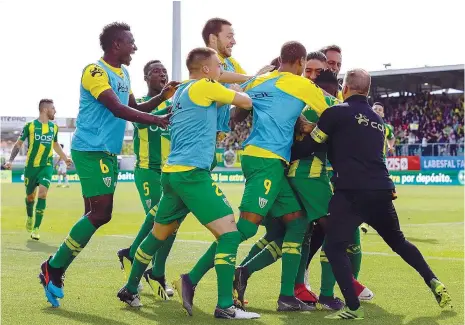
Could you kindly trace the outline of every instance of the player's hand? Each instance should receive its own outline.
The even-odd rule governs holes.
[[[65,162],[68,168],[69,167],[70,167],[72,163],[72,162],[71,158],[67,157],[65,160]]]
[[[243,89],[237,84],[232,84],[227,87],[230,87],[228,88],[237,92],[243,92]]]
[[[277,68],[273,65],[267,65],[265,66],[259,70],[256,74],[256,76],[264,74],[269,72],[272,71]]]
[[[4,166],[6,166],[4,167],[8,170],[10,170],[12,166],[12,163],[9,161],[7,161]]]
[[[153,122],[152,124],[156,125],[164,129],[166,129],[170,123],[170,118],[172,114],[170,112],[169,114],[161,115],[153,115]]]
[[[180,82],[174,81],[170,81],[169,83],[165,85],[161,92],[161,94],[165,100],[167,100],[171,98],[174,94],[176,90],[180,84]]]
[[[296,130],[302,134],[309,134],[312,132],[316,125],[316,123],[309,122],[303,115],[300,115],[296,123]]]

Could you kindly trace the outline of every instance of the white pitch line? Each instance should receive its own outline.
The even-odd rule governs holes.
[[[427,256],[423,256],[427,259],[436,260],[462,261],[464,261],[464,258],[445,257]],[[186,243],[195,243],[199,244],[210,245],[213,241],[192,240],[180,239],[176,239],[175,242]],[[393,257],[400,257],[399,255],[382,252],[372,252],[362,251],[363,254],[370,255],[378,256]],[[135,238],[134,236],[122,235],[104,235],[107,237],[126,238],[131,239]],[[251,247],[254,244],[241,244],[241,246]]]

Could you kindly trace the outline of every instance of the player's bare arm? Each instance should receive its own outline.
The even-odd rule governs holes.
[[[23,144],[23,141],[19,139],[18,139],[14,145],[9,159],[5,164],[5,166],[7,169],[11,169],[12,163],[19,152]]]
[[[165,115],[161,115],[155,116],[132,108],[128,106],[122,104],[119,99],[116,95],[113,90],[107,89],[100,94],[97,99],[109,110],[113,113],[114,116],[131,122],[135,122],[145,124],[153,124],[165,128],[169,125],[169,114]]]
[[[163,88],[159,95],[155,96],[148,101],[143,103],[137,103],[135,98],[133,94],[130,94],[129,101],[129,106],[139,111],[149,113],[151,112],[166,100],[170,99],[174,94],[176,90],[180,83],[176,81],[172,81],[167,84]]]
[[[395,144],[395,137],[391,138],[393,139],[390,139],[387,141],[388,145],[388,150],[392,153],[394,152]]]
[[[57,163],[57,165],[60,160],[66,161],[65,162],[69,168],[70,164],[71,166],[71,160],[63,151],[61,146],[56,142],[54,142],[53,147],[54,151],[59,155],[60,159]]]

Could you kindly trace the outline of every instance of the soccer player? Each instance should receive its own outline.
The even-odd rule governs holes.
[[[162,167],[168,156],[170,149],[170,141],[169,128],[134,123],[134,151],[136,156],[135,173],[135,182],[146,216],[144,221],[135,239],[129,248],[120,249],[117,254],[127,279],[131,271],[131,267],[136,251],[140,244],[153,228],[154,214],[149,211],[157,206],[161,196],[161,186],[160,179]],[[166,285],[165,270],[166,260],[175,238],[176,234],[172,234],[157,253],[152,261],[153,267],[144,273],[144,277],[153,291],[156,298],[163,300],[174,294],[173,290]],[[144,67],[144,79],[147,84],[148,91],[146,96],[137,99],[137,103],[143,103],[160,94],[168,81],[168,74],[164,65],[158,60],[151,60]],[[168,113],[167,108],[172,103],[167,99],[151,112],[155,115],[163,115]]]
[[[69,186],[68,178],[67,173],[67,166],[66,161],[60,158],[59,158],[57,162],[56,166],[58,166],[57,172],[58,176],[58,183],[57,187],[64,187],[68,188]],[[64,148],[63,144],[60,144],[60,145],[62,149]],[[64,179],[65,184],[63,185],[62,186],[62,182]]]
[[[236,42],[231,22],[225,19],[219,18],[212,18],[206,22],[202,31],[202,37],[206,46],[215,50],[220,58],[223,72],[219,79],[220,82],[227,87],[232,83],[243,83],[254,77],[252,76],[247,76],[246,72],[232,56],[232,48],[235,46]],[[224,137],[224,132],[230,132],[230,105],[224,105],[218,109],[218,131],[222,132],[217,136]],[[260,75],[269,71],[274,67],[267,65],[258,71],[256,75]]]
[[[388,124],[389,123],[384,123],[385,137],[385,144],[383,152],[384,161],[386,162],[386,151],[390,152],[394,152],[395,140],[394,132],[393,129],[392,125]],[[384,108],[383,104],[379,102],[375,102],[373,105],[373,111],[376,113],[384,120]],[[360,228],[365,234],[368,232],[369,226],[367,223],[362,223],[360,227]]]
[[[316,79],[322,71],[326,69],[326,64],[327,59],[324,53],[317,51],[315,52],[310,52],[307,56],[307,62],[304,73],[304,76],[308,79],[315,81]]]
[[[220,59],[223,71],[234,72],[240,74],[246,75],[246,73],[239,64],[232,56],[232,49],[236,42],[234,36],[234,31],[230,22],[221,18],[212,18],[207,21],[202,31],[202,37],[206,46],[213,49],[217,52]],[[218,131],[226,132],[230,131],[229,123],[230,117],[230,105],[224,105],[218,108]],[[225,84],[226,88],[229,84]]]
[[[394,186],[382,158],[385,142],[384,122],[372,109],[368,103],[368,96],[371,80],[370,75],[363,69],[353,69],[346,73],[343,86],[344,103],[330,107],[321,116],[306,144],[307,153],[313,152],[325,142],[328,146],[328,156],[336,173],[334,184],[335,190],[328,209],[329,213],[325,227],[326,235],[325,251],[346,303],[346,308],[325,317],[331,319],[364,319],[364,312],[353,286],[350,262],[346,250],[354,232],[362,222],[366,222],[374,228],[388,245],[422,276],[425,282],[432,291],[441,309],[450,304],[451,298],[445,287],[434,274],[418,249],[404,237],[393,202],[397,197]],[[357,146],[352,146],[357,141]]]
[[[186,62],[190,75],[189,80],[181,85],[176,92],[173,102],[173,115],[171,119],[171,152],[163,168],[161,179],[163,194],[155,218],[153,230],[143,241],[137,250],[128,283],[117,293],[120,300],[134,307],[141,305],[137,287],[144,271],[151,259],[178,227],[180,222],[189,212],[193,213],[200,222],[208,228],[217,239],[217,247],[215,253],[215,269],[217,274],[218,300],[214,314],[215,318],[240,319],[259,318],[258,314],[245,312],[234,307],[232,299],[232,282],[237,251],[240,241],[240,235],[236,228],[233,212],[226,198],[216,183],[211,179],[210,170],[216,145],[217,119],[217,104],[231,104],[245,108],[253,105],[248,95],[224,87],[218,82],[221,72],[221,62],[214,49],[208,48],[196,48],[189,53]],[[184,307],[191,316],[193,307],[185,301],[185,287],[178,282],[175,286],[182,298]]]
[[[46,200],[53,172],[53,153],[52,148],[68,166],[72,161],[66,155],[57,141],[58,137],[58,126],[52,122],[54,119],[56,110],[52,99],[41,99],[39,103],[39,117],[31,122],[26,123],[21,133],[12,150],[9,160],[5,165],[7,169],[11,168],[12,163],[23,145],[24,141],[28,140],[28,149],[24,172],[24,181],[26,192],[26,197],[25,201],[27,214],[26,223],[26,230],[29,232],[32,239],[36,240],[40,239],[39,229],[42,222],[46,205]],[[35,222],[34,219],[34,206],[37,187],[38,187],[38,199],[35,208]]]
[[[64,297],[63,286],[63,275],[74,259],[84,248],[97,230],[112,219],[113,197],[117,182],[118,168],[116,155],[121,152],[126,124],[127,121],[159,126],[165,129],[169,122],[169,115],[159,116],[144,113],[150,112],[173,94],[176,83],[169,83],[159,95],[144,103],[138,104],[131,90],[129,75],[124,65],[129,65],[137,48],[129,26],[124,23],[113,23],[104,27],[99,37],[104,56],[96,62],[88,65],[83,70],[81,79],[79,111],[71,146],[72,157],[80,180],[85,204],[85,214],[72,228],[70,232],[55,254],[42,264],[39,277],[44,288],[47,299],[55,308],[59,306],[59,299]]]

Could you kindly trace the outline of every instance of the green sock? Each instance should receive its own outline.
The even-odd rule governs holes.
[[[253,258],[261,252],[269,243],[266,238],[265,236],[261,238],[253,245],[248,254],[245,258],[240,264],[240,266],[244,266],[246,264]]]
[[[321,275],[321,287],[320,291],[321,295],[325,296],[334,297],[334,289],[336,282],[336,280],[332,271],[332,268],[325,254],[325,244],[324,242],[320,253]]]
[[[46,207],[46,199],[44,199],[38,198],[36,208],[35,219],[34,228],[39,228],[41,224],[43,217],[44,211]]]
[[[133,262],[130,275],[126,286],[130,292],[134,294],[138,292],[137,288],[145,270],[153,257],[159,248],[163,245],[165,241],[159,240],[150,232],[142,242],[136,252]]]
[[[214,242],[205,253],[199,260],[193,268],[188,274],[192,284],[197,285],[202,278],[210,269],[214,267],[215,254],[217,250],[217,242]],[[246,240],[254,236],[258,230],[258,226],[251,222],[242,218],[240,218],[237,224],[237,228],[240,234],[241,238],[241,242]]]
[[[64,241],[60,246],[58,250],[52,258],[49,263],[54,268],[63,268],[66,270],[73,260],[79,254],[89,241],[97,229],[91,223],[86,216],[83,216],[72,228],[69,234]]]
[[[176,237],[176,233],[174,233],[166,239],[162,247],[160,247],[154,256],[152,260],[153,265],[151,274],[155,277],[161,277],[165,276],[165,268],[167,259]]]
[[[360,229],[357,227],[356,231],[354,235],[354,240],[353,244],[349,245],[347,252],[352,265],[352,272],[356,280],[358,277],[361,267],[362,253],[361,248],[360,233]]]
[[[205,274],[212,268],[214,267],[215,254],[216,254],[218,242],[215,240],[204,254],[197,262],[190,272],[188,274],[189,278],[193,285],[197,285]]]
[[[299,266],[301,257],[301,248],[308,224],[307,218],[301,217],[291,221],[286,224],[286,233],[284,237],[284,241],[282,247],[282,264],[281,287],[280,295],[287,296],[294,296],[295,281]]]
[[[311,237],[309,231],[307,231],[303,240],[302,245],[301,258],[296,278],[296,284],[304,284],[305,282],[305,273],[307,266],[307,260],[309,255],[310,247],[310,241]]]
[[[34,203],[35,203],[34,201],[30,202],[29,202],[26,197],[25,201],[27,214],[27,215],[29,218],[33,217]]]
[[[146,215],[145,219],[136,237],[130,247],[130,251],[129,254],[130,258],[134,259],[134,257],[138,248],[142,242],[147,236],[151,231],[153,229],[154,221],[154,216],[156,212],[157,211],[152,209],[157,209],[157,206],[154,206]],[[145,209],[145,204],[144,207]]]
[[[282,253],[281,249],[283,244],[283,238],[278,238],[275,240],[268,244],[265,249],[264,249],[247,263],[245,265],[250,277],[254,273],[272,264],[282,257]]]
[[[221,235],[218,239],[218,243],[214,261],[216,274],[217,274],[218,300],[218,307],[223,308],[230,308],[233,304],[233,299],[232,295],[233,289],[233,280],[234,276],[237,251],[242,238],[238,231],[234,231]]]

